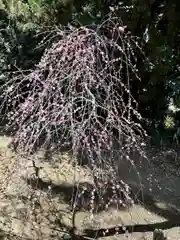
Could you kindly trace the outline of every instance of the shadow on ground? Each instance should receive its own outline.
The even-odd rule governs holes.
[[[104,231],[106,236],[112,236],[118,233],[123,235],[126,231],[135,233],[136,232],[152,232],[156,229],[168,229],[176,227],[180,227],[180,192],[179,185],[180,175],[176,177],[175,172],[170,172],[173,169],[171,165],[167,165],[167,171],[163,172],[163,166],[161,165],[160,156],[158,156],[153,169],[153,164],[148,162],[140,164],[136,169],[130,169],[129,165],[122,164],[119,175],[123,178],[122,179],[130,185],[132,189],[131,197],[132,197],[136,205],[140,205],[148,211],[156,215],[160,216],[163,221],[159,220],[161,218],[156,218],[157,222],[146,222],[142,221],[137,221],[131,225],[131,221],[127,221],[124,225],[120,222],[116,221],[116,224],[107,224],[108,228],[102,224],[95,229],[93,227],[85,225],[82,233],[77,234],[76,229],[61,222],[58,223],[59,229],[65,228],[68,233],[72,236],[71,239],[86,239],[86,237],[93,238],[104,237]],[[72,211],[74,206],[77,213],[85,211],[89,212],[90,208],[89,205],[91,198],[91,194],[94,187],[89,181],[82,177],[82,180],[77,187],[69,183],[65,183],[64,179],[59,182],[53,180],[47,181],[40,177],[39,179],[31,178],[24,178],[30,187],[30,188],[34,189],[33,193],[36,192],[49,192],[51,200],[55,198],[62,201],[64,205],[69,207],[67,211]],[[106,192],[100,195],[95,191],[95,212],[99,214],[103,213],[107,202],[112,198],[112,187],[106,187]],[[137,175],[137,171],[140,171],[141,181],[144,186],[140,189],[140,183]],[[44,163],[51,160],[52,156],[48,155],[43,158]],[[123,206],[118,206],[118,210],[126,211],[126,210],[130,211]],[[48,167],[52,174],[47,179],[52,179],[53,166]],[[170,192],[166,195],[166,188],[171,188],[172,192]],[[117,205],[113,205],[110,206],[117,209]],[[45,171],[47,166],[47,165],[43,163]],[[72,176],[71,171],[67,177]],[[22,165],[22,169],[24,169],[26,165]],[[163,162],[165,162],[164,155],[163,156]],[[164,204],[159,205],[159,201]],[[24,198],[25,202],[29,200]],[[57,167],[62,170],[61,166]],[[17,175],[13,178],[16,180]],[[165,176],[167,172],[169,176]],[[148,177],[152,175],[150,180]],[[119,197],[123,198],[123,194]],[[148,190],[152,187],[151,191]],[[49,173],[47,170],[47,176]],[[118,224],[120,228],[117,228]],[[103,196],[103,201],[101,200]],[[52,213],[54,214],[56,210]]]
[[[115,234],[123,234],[126,232],[132,233],[133,232],[152,232],[156,229],[169,229],[175,227],[180,227],[180,216],[176,207],[171,207],[166,204],[164,208],[159,207],[156,202],[151,195],[147,194],[143,194],[143,200],[141,194],[138,196],[132,194],[132,197],[135,196],[134,200],[136,204],[142,204],[147,210],[156,214],[166,219],[164,222],[155,223],[151,224],[142,224],[126,225],[122,227],[117,228],[117,226],[108,229],[106,228],[102,228],[94,230],[95,229],[85,229],[83,236],[78,236],[71,232],[75,229],[69,229],[69,233],[74,234],[74,239],[83,239],[86,237],[94,238],[106,236],[112,236]],[[59,195],[63,196],[63,201],[73,206],[76,200],[76,211],[89,210],[89,204],[91,197],[91,193],[94,186],[86,182],[81,184],[77,187],[69,184],[70,185],[61,184],[63,185],[56,185],[49,182],[45,182],[40,179],[27,179],[27,183],[31,185],[35,189],[40,189],[43,191],[48,191],[50,185],[51,187],[51,191],[52,197]],[[97,212],[103,211],[105,206],[101,206],[99,209],[100,204],[100,200],[98,194],[95,194],[95,200],[96,208]],[[81,202],[78,202],[78,198],[77,200],[76,197],[83,189],[87,189],[84,192],[83,197],[80,198]],[[111,198],[107,190],[106,196],[103,196],[105,200]],[[135,191],[135,189],[132,189],[133,194]]]

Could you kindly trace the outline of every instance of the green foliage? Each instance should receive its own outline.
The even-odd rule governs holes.
[[[78,20],[80,23],[85,24],[89,24],[96,23],[100,22],[104,15],[103,12],[105,6],[104,5],[104,1],[102,0],[89,0],[85,1],[79,0],[81,1],[75,0],[74,3],[74,13],[73,15],[74,19]]]
[[[154,125],[160,126],[161,132],[168,128],[170,119],[172,114],[168,107],[171,100],[176,109],[180,108],[180,50],[179,46],[180,38],[180,2],[177,0],[169,1],[158,0],[149,2],[145,0],[122,0],[121,2],[113,0],[109,1],[105,0],[0,0],[0,70],[1,68],[0,79],[6,78],[3,69],[9,69],[15,65],[23,69],[32,68],[39,59],[44,49],[34,51],[40,38],[34,37],[37,31],[44,31],[45,26],[54,26],[62,24],[66,25],[70,22],[74,24],[78,22],[83,25],[88,24],[99,24],[105,20],[107,16],[120,18],[129,31],[136,37],[134,40],[141,48],[141,50],[133,49],[136,65],[134,66],[138,71],[141,81],[134,80],[131,84],[132,94],[139,104],[139,110],[143,116],[152,127],[158,131]]]
[[[62,24],[67,24],[68,22],[71,18],[72,13],[73,1],[71,0],[25,0],[27,1],[21,0],[0,0],[2,1],[0,5],[2,9],[6,11],[10,19],[11,19],[15,20],[17,25],[24,30],[36,28],[37,26],[41,26],[52,25],[61,23]]]
[[[174,118],[170,116],[168,116],[165,118],[164,125],[165,129],[169,129],[173,127],[174,123]]]
[[[0,39],[0,83],[4,82],[9,77],[12,75],[12,71],[16,71],[20,69],[28,69],[33,67],[39,61],[44,49],[37,47],[41,37],[36,36],[36,29],[27,28],[23,30],[15,20],[11,20],[8,15],[6,11],[0,10]]]
[[[139,41],[144,51],[144,55],[137,54],[136,56],[139,60],[139,65],[137,66],[140,72],[142,82],[140,83],[136,81],[133,86],[136,90],[136,96],[139,100],[141,109],[145,111],[143,115],[154,122],[163,121],[167,111],[171,95],[174,94],[174,100],[179,95],[177,87],[178,83],[177,79],[179,75],[179,64],[180,54],[179,43],[180,37],[178,33],[180,29],[179,25],[180,19],[180,8],[179,1],[174,1],[173,5],[165,1],[155,1],[150,4],[147,1],[143,0],[141,1],[128,1],[130,8],[126,8],[125,10],[118,10],[119,15],[128,26],[128,27],[133,34],[139,37]],[[173,89],[171,84],[173,75],[176,74],[176,81],[174,77],[174,85],[177,86]]]

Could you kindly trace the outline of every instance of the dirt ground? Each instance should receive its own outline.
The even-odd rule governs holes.
[[[131,168],[125,164],[120,167],[120,174],[123,180],[132,186],[135,194],[141,192],[142,196],[141,202],[135,203],[134,207],[124,208],[110,208],[106,211],[99,211],[92,217],[90,212],[86,206],[86,202],[81,203],[79,208],[76,214],[72,214],[72,195],[75,190],[74,185],[75,181],[81,189],[89,190],[91,193],[92,179],[91,174],[87,168],[73,165],[73,160],[70,153],[64,153],[52,156],[51,161],[47,161],[41,153],[33,158],[36,160],[36,167],[33,166],[32,159],[24,159],[17,156],[10,151],[7,147],[10,139],[6,137],[0,137],[0,179],[1,183],[0,188],[0,239],[37,239],[41,240],[58,239],[116,239],[153,240],[152,231],[157,228],[163,230],[167,238],[171,240],[176,240],[180,239],[180,167],[178,164],[179,155],[178,150],[168,148],[156,150],[156,149],[147,150],[148,159],[141,163],[139,162],[136,169]],[[76,236],[69,238],[67,231],[72,228],[72,222],[74,224]],[[38,170],[39,179],[35,178]],[[85,232],[90,238],[84,237]]]

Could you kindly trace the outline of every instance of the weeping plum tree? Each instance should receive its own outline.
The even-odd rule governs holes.
[[[104,187],[109,179],[116,190],[126,192],[126,200],[130,200],[128,193],[129,189],[124,182],[119,182],[116,158],[114,154],[114,143],[116,142],[118,156],[122,159],[129,161],[134,165],[133,159],[130,158],[132,152],[135,151],[142,155],[144,154],[141,144],[144,138],[145,134],[141,126],[141,117],[137,110],[137,104],[131,93],[130,87],[132,78],[138,78],[136,67],[136,63],[133,49],[138,48],[138,46],[135,38],[125,33],[125,28],[116,20],[111,19],[96,27],[88,27],[74,28],[67,30],[63,30],[61,34],[62,37],[46,50],[35,70],[28,73],[23,72],[19,73],[3,86],[3,93],[1,97],[3,111],[8,120],[7,128],[11,129],[15,132],[13,144],[17,151],[21,153],[30,154],[40,148],[46,149],[55,146],[59,148],[65,145],[71,145],[75,157],[80,152],[84,153],[88,160],[88,164],[93,170],[94,178],[96,179],[97,187],[103,182]],[[99,170],[103,168],[103,172]]]

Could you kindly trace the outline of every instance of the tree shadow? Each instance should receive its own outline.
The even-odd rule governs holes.
[[[85,235],[89,237],[96,238],[103,237],[105,233],[106,238],[108,236],[112,236],[116,234],[123,234],[127,232],[129,233],[136,232],[153,232],[157,229],[165,230],[168,229],[175,227],[179,227],[180,225],[180,220],[178,221],[173,220],[171,221],[169,220],[161,223],[147,224],[141,224],[129,225],[117,228],[118,227],[116,227],[105,229],[102,228],[97,230],[87,229],[85,231]]]
[[[136,204],[140,204],[148,210],[166,219],[166,221],[158,223],[150,224],[141,224],[127,225],[122,228],[122,224],[118,229],[117,226],[112,228],[106,229],[102,228],[97,230],[89,229],[84,229],[84,235],[73,239],[84,239],[84,236],[92,238],[103,237],[106,231],[106,236],[111,236],[115,234],[123,234],[126,232],[132,233],[133,232],[152,232],[156,229],[168,229],[180,226],[180,216],[177,208],[168,206],[166,208],[162,208],[158,206],[152,196],[144,193],[142,200],[140,193],[134,200]],[[83,183],[78,186],[79,187],[68,184],[56,185],[49,182],[45,182],[40,179],[27,179],[27,183],[31,185],[34,189],[40,189],[43,191],[48,191],[51,185],[51,193],[52,197],[55,196],[63,196],[63,201],[73,206],[76,200],[76,211],[86,210],[89,211],[89,202],[91,198],[91,193],[94,186],[86,182]],[[98,213],[104,210],[104,206],[100,206],[101,203],[98,194],[96,194],[95,199],[96,209]],[[76,197],[84,189],[84,193],[80,200],[82,200],[78,202]],[[108,191],[106,194],[109,195]],[[72,229],[71,232],[72,234]]]
[[[51,182],[47,182],[43,181],[40,179],[25,179],[30,186],[35,189],[39,189],[46,192],[49,191],[52,197],[57,197],[57,196],[65,202],[71,205],[72,209],[73,208],[75,207],[76,211],[86,210],[89,211],[90,209],[89,203],[90,203],[94,186],[88,182],[79,183],[78,186],[69,184],[65,184],[57,185]],[[107,190],[106,195],[102,196],[102,195],[100,196],[95,190],[94,195],[95,210],[98,213],[104,210],[105,210],[105,206],[107,202],[110,197],[110,195]],[[102,203],[102,198],[103,196],[103,201]]]

